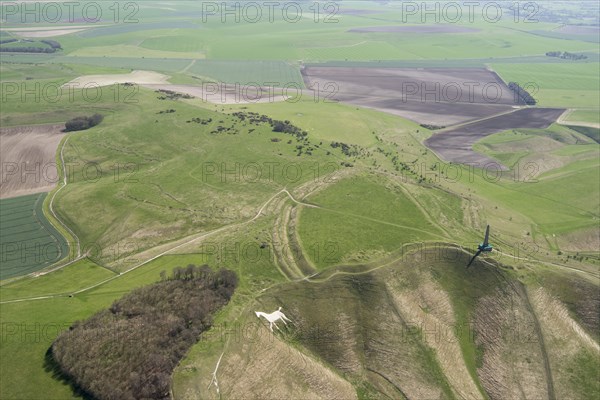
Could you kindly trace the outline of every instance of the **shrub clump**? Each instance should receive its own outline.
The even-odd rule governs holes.
[[[97,113],[91,116],[86,116],[76,117],[66,122],[65,127],[65,132],[85,130],[97,125],[103,120],[103,116]]]
[[[229,302],[237,284],[237,277],[233,271],[222,269],[214,272],[207,266],[190,265],[185,268],[177,267],[169,278],[161,272],[162,280],[157,283],[135,290],[114,302],[110,308],[97,313],[84,322],[76,322],[66,331],[60,334],[49,350],[52,361],[63,376],[80,392],[89,397],[100,399],[168,399],[170,389],[170,377],[174,368],[192,345],[197,341],[200,334],[211,326],[213,313]]]

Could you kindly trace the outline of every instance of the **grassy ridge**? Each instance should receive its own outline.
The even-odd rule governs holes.
[[[413,202],[403,194],[402,190],[388,183],[389,187],[385,187],[385,180],[360,176],[347,178],[316,194],[308,197],[308,201],[321,208],[304,208],[299,217],[298,233],[303,243],[313,240],[319,243],[331,242],[330,253],[315,259],[315,255],[311,254],[312,260],[318,267],[322,268],[343,262],[361,262],[382,256],[408,243],[437,238],[440,231],[429,222]]]

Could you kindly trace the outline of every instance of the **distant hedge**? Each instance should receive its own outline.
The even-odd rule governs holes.
[[[528,105],[534,105],[536,104],[536,100],[524,89],[518,84],[515,82],[509,82],[508,86],[516,95],[522,102]]]
[[[57,51],[57,49],[50,47],[43,47],[26,46],[22,47],[0,47],[0,52],[11,52],[32,53],[53,53]]]
[[[200,334],[211,326],[213,314],[230,300],[237,285],[237,277],[233,271],[222,269],[214,271],[207,266],[190,265],[186,268],[177,268],[169,279],[161,272],[162,281],[133,291],[114,303],[110,308],[97,313],[84,322],[77,322],[55,340],[49,351],[49,357],[55,368],[85,397],[101,399],[168,399],[170,390],[170,377],[174,368],[192,345],[198,340]]]
[[[27,45],[10,47],[0,47],[0,52],[13,52],[36,53],[53,53],[59,50],[62,50],[60,43],[54,40],[41,40],[41,42],[51,47],[43,47],[31,45]],[[13,38],[6,39],[0,40],[0,45],[5,44],[17,42],[18,40]],[[30,40],[21,40],[18,42],[27,43],[36,43]]]
[[[97,113],[91,116],[86,116],[76,117],[70,120],[65,123],[65,132],[85,130],[97,125],[103,120],[103,116]]]

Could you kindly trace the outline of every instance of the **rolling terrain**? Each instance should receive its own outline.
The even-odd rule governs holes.
[[[385,399],[591,399],[600,394],[600,270],[600,146],[598,139],[599,53],[597,46],[597,8],[591,3],[540,2],[535,23],[524,23],[531,10],[523,7],[517,23],[513,8],[503,7],[504,18],[494,24],[484,17],[438,24],[407,14],[401,3],[301,3],[303,17],[291,24],[276,6],[274,21],[221,20],[220,10],[206,11],[206,4],[176,1],[140,3],[137,8],[122,8],[117,20],[110,3],[99,3],[104,16],[96,22],[21,23],[18,14],[5,13],[0,38],[0,78],[2,159],[0,322],[0,399],[81,399],[80,393],[52,367],[48,352],[58,336],[99,312],[108,313],[114,302],[138,288],[157,283],[179,267],[207,265],[232,270],[240,280],[234,294],[176,366],[169,383],[171,399],[299,398]],[[5,165],[30,166],[31,162],[54,166],[53,180],[22,180]],[[77,132],[60,132],[69,119],[98,113],[105,117],[99,125]],[[36,45],[49,38],[61,46],[49,54],[6,51],[29,40]],[[492,252],[481,256],[467,269],[487,224],[491,225]],[[277,320],[273,333],[258,312],[270,313],[280,308],[290,321]],[[515,93],[512,81],[527,89],[536,102],[528,105]],[[20,246],[32,250],[25,259],[15,251]],[[45,253],[34,244],[53,245]],[[495,87],[498,98],[482,88]]]

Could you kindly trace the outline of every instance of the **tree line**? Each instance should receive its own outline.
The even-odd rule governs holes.
[[[97,125],[103,120],[103,116],[97,113],[90,116],[82,116],[76,117],[66,122],[64,132],[76,131],[85,130]]]
[[[30,45],[26,45],[17,47],[0,47],[0,52],[14,52],[37,53],[53,53],[57,51],[62,49],[62,48],[59,42],[52,40],[41,40],[40,42],[45,44],[50,47],[43,47]],[[4,44],[16,42],[18,40],[13,38],[14,39],[5,39],[0,42],[0,44]],[[27,40],[26,42],[31,42]]]
[[[520,86],[518,83],[514,82],[510,82],[508,85],[509,89],[510,89],[515,93],[519,100],[528,105],[535,105],[537,101],[533,97],[533,96]]]
[[[170,276],[163,272],[159,282],[133,291],[113,303],[110,308],[97,313],[85,321],[75,323],[66,331],[60,334],[49,350],[49,358],[63,378],[70,382],[77,391],[85,396],[100,399],[168,399],[170,390],[170,377],[173,370],[189,349],[198,339],[200,334],[211,326],[213,314],[230,301],[238,282],[236,274],[231,270],[221,269],[214,271],[208,266],[189,265],[184,268],[176,268]]]
[[[582,54],[578,54],[567,52],[556,51],[546,52],[546,56],[550,57],[554,57],[564,59],[575,61],[580,60],[586,59],[588,58],[586,55]]]

